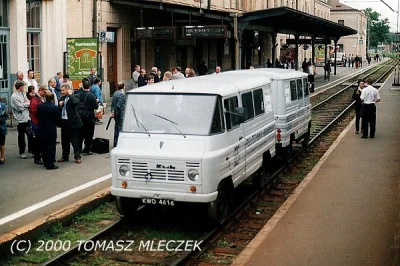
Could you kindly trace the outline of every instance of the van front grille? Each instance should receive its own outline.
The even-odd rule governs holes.
[[[185,172],[184,170],[166,169],[149,168],[148,163],[138,162],[132,162],[132,177],[134,178],[141,179],[145,179],[154,180],[177,181],[184,181]]]

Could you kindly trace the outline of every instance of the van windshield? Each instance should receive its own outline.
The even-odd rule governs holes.
[[[152,134],[167,134],[194,135],[210,135],[210,131],[217,99],[217,95],[181,94],[153,94],[128,94],[125,109],[124,121],[122,131],[126,132]]]

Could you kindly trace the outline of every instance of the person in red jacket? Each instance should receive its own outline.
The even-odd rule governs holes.
[[[41,85],[38,90],[38,94],[36,95],[32,89],[30,89],[31,86],[28,87],[28,92],[31,103],[29,107],[29,115],[31,119],[31,124],[33,132],[36,136],[39,124],[39,119],[37,115],[38,106],[44,102],[45,102],[45,96],[47,91],[48,91],[46,86],[45,85]],[[32,149],[34,156],[34,163],[39,165],[43,165],[41,150],[39,141],[37,137],[34,137],[33,140],[33,145]]]

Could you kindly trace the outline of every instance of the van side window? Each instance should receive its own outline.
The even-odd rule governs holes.
[[[254,102],[255,116],[257,116],[264,113],[264,106],[263,93],[262,89],[257,89],[253,91],[253,98]]]
[[[238,98],[235,96],[224,100],[224,110],[226,111],[233,112],[231,113],[225,113],[226,126],[228,130],[229,130],[239,125],[240,123],[240,119],[238,119],[237,120],[236,115],[232,114],[235,110],[236,107],[238,107]]]
[[[297,93],[298,99],[302,99],[303,97],[303,83],[301,79],[297,79]]]
[[[225,131],[225,127],[223,119],[222,104],[222,102],[221,97],[218,97],[216,101],[215,110],[214,108],[214,113],[211,126],[210,134],[214,134],[221,133]]]
[[[253,118],[254,116],[253,97],[251,90],[250,92],[242,93],[242,103],[244,110],[244,121],[247,121]]]
[[[295,80],[291,80],[290,83],[291,99],[291,101],[293,101],[297,100],[297,93],[296,86],[296,82]]]
[[[309,86],[307,78],[304,78],[303,81],[304,92],[304,96],[308,96],[309,94]]]

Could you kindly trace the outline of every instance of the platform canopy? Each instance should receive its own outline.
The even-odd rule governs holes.
[[[280,7],[244,13],[238,18],[238,22],[242,24],[243,29],[250,28],[256,29],[258,27],[266,28],[270,31],[277,33],[290,34],[302,36],[312,36],[323,39],[332,40],[338,39],[343,36],[352,35],[357,33],[358,31],[351,28],[326,19],[321,18],[287,7]]]

